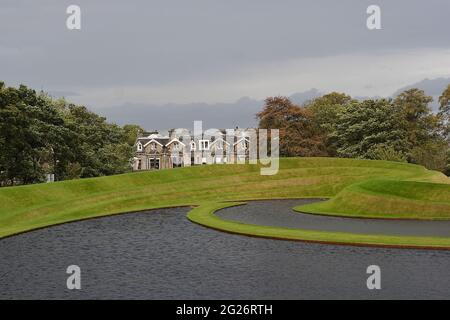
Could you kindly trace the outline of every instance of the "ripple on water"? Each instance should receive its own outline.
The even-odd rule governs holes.
[[[208,299],[266,299],[355,298],[450,298],[450,252],[417,250],[349,247],[262,239],[224,233],[199,226],[188,221],[185,216],[189,208],[173,208],[94,219],[51,227],[0,240],[0,299],[55,299],[59,298],[78,299]],[[377,292],[366,290],[366,267],[371,264],[380,265],[382,272],[382,290]],[[78,291],[66,290],[66,267],[72,264],[80,265],[82,274],[82,289]]]

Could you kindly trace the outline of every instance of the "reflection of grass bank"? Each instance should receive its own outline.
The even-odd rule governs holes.
[[[395,236],[377,235],[368,235],[339,232],[317,231],[264,226],[254,225],[241,223],[220,218],[213,213],[216,211],[226,207],[243,204],[236,202],[234,203],[206,203],[194,209],[188,214],[188,218],[192,221],[201,225],[221,231],[252,236],[286,240],[294,240],[310,242],[355,245],[392,247],[434,249],[450,249],[450,238],[428,237]]]
[[[382,198],[394,197],[389,193],[401,192],[401,181],[414,181],[445,182],[449,180],[442,174],[414,165],[381,161],[323,158],[282,158],[280,162],[280,172],[273,176],[261,176],[257,165],[212,165],[151,172],[143,172],[89,179],[76,180],[46,184],[23,186],[0,189],[0,237],[54,224],[117,213],[180,205],[198,205],[228,200],[297,198],[316,197],[339,197],[342,190],[356,183],[372,180],[390,180],[392,187]],[[443,199],[433,198],[431,202],[426,197],[416,199],[419,210],[424,209],[423,217],[431,217],[440,211],[440,218],[450,218],[450,210],[448,206],[439,207],[438,212],[428,204],[437,203]],[[359,204],[357,213],[361,215],[375,209],[373,202],[368,201],[365,208],[363,201]],[[438,185],[446,201],[450,186]],[[349,211],[344,213],[352,214],[354,209],[349,206]],[[425,185],[433,188],[434,184],[430,183]],[[413,192],[415,188],[408,191]]]

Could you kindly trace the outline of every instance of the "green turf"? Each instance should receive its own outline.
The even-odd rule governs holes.
[[[297,207],[294,210],[310,213],[359,217],[386,218],[440,220],[447,220],[450,216],[450,186],[446,184],[424,182],[406,181],[378,180],[371,180],[351,185],[345,188],[334,197],[326,202],[310,204]]]
[[[227,203],[205,203],[189,212],[188,217],[191,221],[210,228],[232,233],[284,240],[294,240],[314,242],[356,245],[378,246],[412,248],[419,248],[450,249],[450,238],[436,237],[386,236],[388,235],[371,235],[337,232],[317,231],[276,227],[254,225],[241,223],[220,218],[213,213],[216,211],[228,207],[244,204],[241,202],[229,202]]]
[[[54,224],[117,213],[180,205],[199,205],[229,200],[235,201],[254,199],[320,197],[336,197],[331,200],[337,202],[324,203],[328,208],[322,213],[355,214],[406,216],[421,214],[425,218],[450,218],[450,210],[448,203],[450,186],[444,185],[449,180],[443,174],[427,170],[420,166],[393,162],[347,159],[319,158],[282,158],[280,162],[280,172],[273,176],[261,176],[258,165],[214,165],[180,168],[169,170],[133,173],[99,178],[75,180],[54,183],[3,188],[0,189],[0,237]],[[389,200],[391,211],[384,211],[386,207],[373,205],[374,201],[379,203],[380,198]],[[347,205],[345,212],[335,211],[338,200]],[[352,206],[351,201],[358,201],[357,210]],[[360,199],[362,193],[366,196],[367,200]],[[408,208],[420,208],[413,212]]]

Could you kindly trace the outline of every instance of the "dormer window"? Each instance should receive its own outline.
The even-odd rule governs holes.
[[[174,150],[178,151],[179,150],[179,146],[178,142],[174,142],[173,145]]]
[[[155,143],[151,143],[150,145],[150,149],[153,151],[156,150],[156,144]]]
[[[143,147],[141,142],[140,141],[137,145],[137,151],[139,151],[139,152],[143,150]]]
[[[245,138],[242,142],[242,148],[245,150],[247,150],[249,146],[249,141],[246,139]]]
[[[200,140],[199,143],[199,149],[202,150],[209,150],[209,140]]]

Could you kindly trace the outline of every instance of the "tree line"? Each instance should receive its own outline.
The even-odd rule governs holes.
[[[0,186],[7,186],[43,182],[48,174],[55,174],[55,180],[61,180],[117,174],[125,172],[130,170],[130,162],[133,156],[133,147],[136,137],[142,129],[135,125],[126,125],[122,127],[107,122],[105,118],[90,111],[85,107],[69,103],[63,99],[54,99],[42,92],[37,92],[22,85],[17,88],[7,87],[0,81]]]
[[[282,96],[266,98],[263,110],[257,114],[260,128],[280,128],[280,156],[323,156],[385,160],[415,163],[450,175],[450,84],[439,98],[439,112],[434,114],[429,106],[433,99],[421,90],[415,88],[404,91],[392,99],[375,99],[357,100],[346,94],[333,92],[312,100],[300,106],[295,104],[287,98]]]
[[[257,114],[260,128],[280,129],[280,156],[323,156],[374,159],[415,163],[450,175],[450,84],[439,98],[439,112],[434,114],[429,106],[433,99],[418,89],[406,90],[393,99],[377,99],[357,100],[346,94],[333,92],[312,100],[300,106],[282,96],[266,98],[263,110]],[[63,99],[55,99],[43,92],[37,92],[23,85],[16,88],[7,86],[0,81],[0,186],[6,186],[44,182],[47,174],[55,174],[55,181],[117,174],[130,171],[134,150],[133,146],[138,135],[144,131],[140,126],[131,124],[121,127],[90,111],[86,107],[73,104]]]

